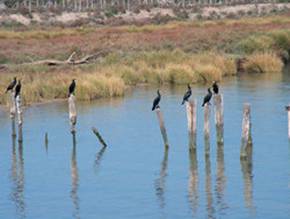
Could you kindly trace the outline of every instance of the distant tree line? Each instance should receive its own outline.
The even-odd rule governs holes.
[[[65,11],[78,11],[97,10],[104,10],[110,8],[116,8],[116,10],[121,8],[124,10],[133,10],[137,8],[148,7],[182,7],[187,8],[192,7],[198,5],[222,5],[249,4],[266,3],[270,3],[289,2],[290,0],[0,0],[0,4],[8,9],[16,9],[24,8],[32,12],[33,10],[53,8],[61,9]]]

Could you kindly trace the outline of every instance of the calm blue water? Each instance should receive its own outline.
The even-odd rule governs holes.
[[[11,137],[11,122],[6,111],[0,111],[0,218],[10,219],[18,218],[41,219],[62,218],[100,218],[104,219],[117,218],[239,218],[289,218],[290,212],[290,151],[287,135],[287,114],[284,107],[290,100],[290,78],[287,74],[270,76],[260,75],[229,80],[223,83],[221,89],[224,96],[224,150],[217,151],[216,136],[212,111],[211,122],[210,156],[207,160],[204,154],[203,125],[203,113],[201,107],[198,108],[198,128],[196,160],[193,154],[189,155],[186,117],[185,110],[180,104],[185,87],[161,87],[162,96],[161,107],[165,119],[170,145],[169,152],[165,153],[156,116],[150,109],[155,93],[155,88],[142,87],[134,90],[124,98],[109,100],[99,100],[92,103],[78,102],[77,142],[74,149],[69,127],[66,102],[32,106],[25,109],[23,137],[24,141],[22,146]],[[241,164],[239,156],[241,139],[242,106],[244,102],[250,102],[252,107],[252,120],[253,154],[252,168]],[[109,145],[106,149],[102,149],[91,130],[92,125],[97,127]],[[193,92],[199,104],[207,89],[203,86],[193,86]],[[49,141],[45,147],[44,137],[47,131]]]

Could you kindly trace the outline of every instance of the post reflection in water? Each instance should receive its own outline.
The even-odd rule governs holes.
[[[226,183],[225,169],[224,162],[224,152],[223,133],[223,128],[222,126],[218,127],[217,125],[217,168],[216,185],[215,190],[217,201],[217,206],[220,213],[227,208],[227,204],[225,202],[224,198],[224,194]]]
[[[196,213],[198,205],[198,172],[197,159],[196,150],[194,149],[190,149],[189,152],[190,166],[189,173],[188,192],[188,196],[190,207],[194,216],[195,212]]]
[[[17,216],[20,218],[25,218],[26,216],[25,210],[26,206],[25,207],[24,188],[24,165],[23,150],[23,146],[22,142],[19,142],[18,147],[18,156],[17,158],[16,143],[16,135],[12,135],[12,154],[11,161],[12,159],[11,170],[12,189],[10,197],[15,204]]]
[[[255,213],[255,208],[253,202],[253,177],[252,170],[253,172],[252,157],[252,143],[251,143],[246,147],[246,151],[247,155],[245,158],[241,158],[240,163],[241,161],[241,169],[243,177],[244,189],[244,194],[245,206],[249,209],[254,213]]]
[[[107,147],[103,147],[97,152],[96,157],[94,164],[95,175],[96,174],[97,174],[100,167],[100,164],[103,157],[105,151]]]
[[[214,218],[214,213],[215,211],[213,205],[213,201],[211,183],[211,168],[210,157],[209,153],[206,153],[205,156],[205,164],[206,178],[205,182],[206,188],[205,186],[207,204],[206,208],[207,210],[207,218]],[[210,145],[209,138],[206,138],[205,141],[205,148],[210,148]]]
[[[73,214],[73,218],[79,219],[80,218],[79,211],[79,199],[78,195],[79,179],[77,163],[76,146],[75,134],[74,136],[73,134],[73,145],[71,161],[71,176],[72,184],[71,189],[70,196],[72,200],[74,210]]]
[[[165,199],[164,195],[165,189],[165,185],[167,173],[168,161],[168,149],[166,146],[165,148],[163,160],[161,164],[161,167],[159,176],[155,181],[155,192],[159,202],[161,208],[163,209],[165,206]]]
[[[48,135],[49,134],[45,133],[45,141],[44,139],[45,143],[45,146],[46,154],[48,154]]]

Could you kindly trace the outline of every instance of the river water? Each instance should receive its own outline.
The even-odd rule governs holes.
[[[66,101],[32,106],[24,110],[23,145],[11,136],[11,123],[8,112],[0,110],[0,219],[25,218],[33,219],[70,218],[170,218],[174,219],[179,218],[290,218],[290,150],[287,135],[287,114],[284,106],[290,102],[290,71],[281,74],[245,76],[227,80],[220,85],[224,100],[224,144],[222,149],[217,148],[213,111],[211,110],[210,156],[206,157],[204,152],[203,123],[203,112],[200,106],[202,98],[206,92],[206,86],[193,86],[193,95],[198,101],[198,117],[197,154],[189,153],[185,107],[180,105],[186,86],[161,87],[162,98],[161,105],[169,140],[169,150],[165,152],[155,112],[151,112],[151,105],[156,91],[156,87],[139,87],[130,92],[123,98],[98,100],[90,103],[77,102],[78,118],[76,143],[74,147],[69,125]],[[244,102],[250,102],[252,111],[252,124],[253,154],[251,166],[240,161],[242,111]],[[91,130],[92,125],[97,127],[108,145],[106,149],[102,148]],[[48,132],[48,144],[45,144],[44,137]]]

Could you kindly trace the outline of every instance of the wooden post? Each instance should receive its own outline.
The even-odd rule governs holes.
[[[243,112],[242,129],[242,141],[240,155],[241,159],[242,158],[247,156],[246,150],[250,143],[251,145],[250,128],[251,124],[250,123],[250,104],[245,102]]]
[[[210,132],[210,121],[209,123],[210,117],[210,111],[209,104],[206,104],[204,107],[204,135],[205,151],[205,155],[208,156],[210,151],[210,144],[209,140]]]
[[[205,138],[209,138],[210,134],[210,121],[209,123],[210,117],[210,111],[209,104],[205,104],[204,109],[204,134]]]
[[[15,122],[16,108],[16,103],[15,99],[14,95],[15,97],[15,93],[13,90],[10,94],[10,116],[12,124],[12,136],[16,136],[15,126]]]
[[[187,122],[188,120],[188,130],[190,142],[190,148],[192,149],[196,148],[196,110],[197,102],[195,99],[194,101],[188,100],[190,101],[186,102]]]
[[[69,116],[71,128],[71,133],[74,134],[76,133],[76,129],[75,127],[77,120],[77,115],[75,103],[75,96],[72,94],[71,93],[68,99],[69,111]]]
[[[286,109],[288,113],[288,137],[290,141],[290,103],[287,107],[286,105]]]
[[[93,132],[96,136],[100,142],[103,146],[103,147],[107,147],[107,145],[101,135],[97,129],[98,128],[93,127],[91,128]]]
[[[224,123],[223,118],[223,99],[221,94],[218,94],[214,96],[215,112],[215,120],[217,135],[217,139],[218,145],[223,143],[223,127]]]
[[[23,116],[22,105],[20,93],[16,98],[16,108],[17,112],[18,126],[18,141],[21,142],[23,141],[22,129],[23,121]]]
[[[13,90],[10,94],[10,105],[9,103],[10,107],[10,118],[13,119],[15,118],[16,110],[16,104],[15,97],[15,93]]]
[[[163,139],[165,148],[168,148],[169,147],[167,135],[166,130],[164,123],[163,117],[161,112],[160,108],[158,108],[154,111],[156,111],[156,113],[159,123],[160,129]]]

